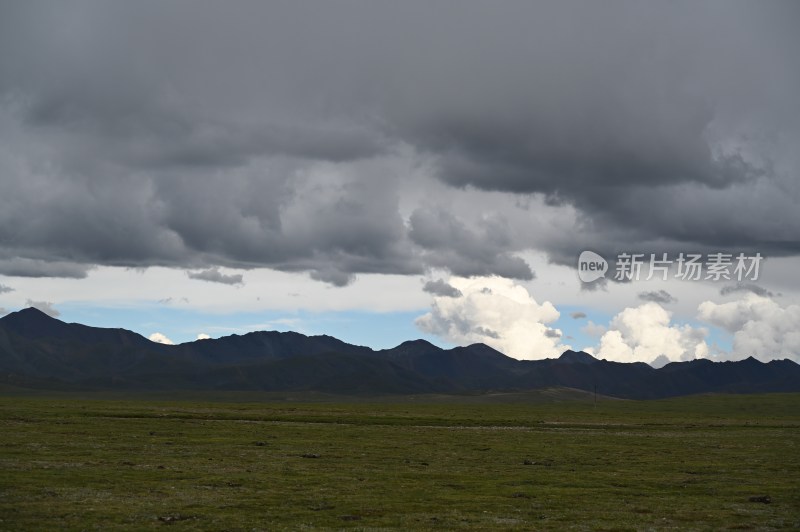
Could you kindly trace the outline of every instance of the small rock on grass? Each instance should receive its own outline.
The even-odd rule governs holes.
[[[528,459],[525,459],[523,462],[524,465],[530,465],[549,466],[553,465],[553,461],[549,459],[542,460],[540,461],[536,461]]]
[[[172,523],[186,520],[195,519],[195,516],[189,516],[178,514],[173,514],[175,515],[159,516],[157,519],[162,522],[167,523]]]

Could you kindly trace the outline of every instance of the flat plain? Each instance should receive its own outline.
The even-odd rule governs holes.
[[[7,393],[0,398],[0,530],[176,529],[180,530],[720,530],[800,529],[800,394],[694,396],[660,401],[623,401],[602,398],[595,404],[590,395],[565,389],[531,393],[454,397],[339,398],[310,395],[291,397],[250,394],[172,397],[57,394],[37,396]]]

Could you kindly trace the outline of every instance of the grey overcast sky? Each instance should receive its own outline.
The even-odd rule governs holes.
[[[8,311],[38,301],[63,308],[143,305],[143,300],[186,301],[185,310],[206,311],[224,299],[226,311],[331,310],[331,299],[351,298],[354,311],[419,311],[418,330],[451,343],[484,341],[528,358],[554,352],[570,344],[559,317],[599,308],[605,331],[592,347],[611,358],[628,347],[631,357],[742,356],[747,349],[763,358],[799,357],[800,343],[782,321],[758,346],[745,342],[776,307],[786,321],[799,312],[791,272],[800,262],[800,31],[800,3],[788,2],[240,1],[0,1],[0,287],[0,304]],[[701,296],[681,297],[688,284],[622,286],[611,282],[583,288],[573,277],[578,254],[588,248],[610,258],[621,252],[760,253],[777,266],[755,283],[702,284]],[[539,330],[534,339],[492,323],[474,309],[496,305]],[[296,304],[272,283],[254,304],[251,290],[258,279],[292,279],[306,295]],[[104,301],[104,274],[136,288]],[[661,325],[655,336],[637,329],[642,321]],[[563,290],[537,286],[564,277]],[[195,303],[206,288],[214,293],[203,306]],[[368,295],[390,301],[377,310]]]

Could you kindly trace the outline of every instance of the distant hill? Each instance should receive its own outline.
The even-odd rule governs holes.
[[[0,384],[57,389],[310,391],[354,395],[511,392],[564,387],[616,397],[642,399],[711,392],[757,393],[800,391],[800,365],[788,360],[763,363],[751,358],[736,362],[713,362],[705,359],[668,364],[657,370],[644,363],[622,363],[599,360],[584,352],[567,351],[556,359],[525,361],[515,360],[481,343],[445,350],[423,340],[407,341],[391,349],[379,350],[348,344],[330,336],[308,336],[293,332],[256,332],[176,345],[155,344],[135,332],[65,323],[31,307],[0,318]]]

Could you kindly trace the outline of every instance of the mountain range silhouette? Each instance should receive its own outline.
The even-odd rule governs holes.
[[[173,345],[159,344],[126,329],[99,328],[60,321],[32,307],[0,318],[0,383],[33,388],[97,390],[229,390],[308,391],[353,395],[416,394],[424,393],[467,394],[566,387],[622,398],[649,399],[710,392],[749,393],[800,391],[800,365],[787,359],[763,363],[751,357],[737,362],[716,362],[705,359],[669,363],[658,370],[645,363],[622,363],[596,359],[586,352],[566,351],[558,359],[516,360],[482,343],[445,350],[423,340],[407,341],[391,349],[379,350],[349,344],[330,336],[308,336],[294,332],[263,331]]]

